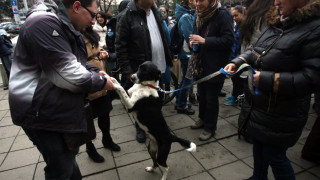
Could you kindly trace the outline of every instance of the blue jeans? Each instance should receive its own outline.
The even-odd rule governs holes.
[[[286,156],[286,154],[287,148],[283,148],[275,147],[268,145],[254,139],[253,142],[253,147],[254,167],[253,178],[256,180],[267,180],[268,169],[269,165],[271,166],[273,174],[274,174],[275,180],[295,180],[295,174],[290,162]]]
[[[7,75],[8,80],[10,76],[10,73],[12,62],[11,54],[3,57],[1,57],[1,60]]]
[[[208,132],[213,132],[216,130],[217,126],[217,122],[219,110],[219,104],[218,95],[222,88],[224,82],[215,84],[211,83],[204,82],[199,84],[198,84],[199,104],[199,117],[204,123],[204,130]]]
[[[179,108],[186,108],[187,106],[187,100],[189,93],[190,87],[188,88],[182,89],[182,90],[177,92],[176,97],[176,106]],[[189,59],[182,59],[180,60],[181,64],[182,74],[182,78],[180,84],[179,83],[179,88],[184,88],[182,87],[190,86],[193,82],[194,81],[185,77],[188,65],[188,63]]]
[[[38,130],[34,130],[23,128],[25,132],[29,138],[38,149],[42,155],[46,163],[46,167],[44,168],[45,174],[45,179],[48,180],[54,179],[65,180],[78,180],[82,179],[82,175],[75,159],[75,155],[78,153],[79,149],[76,149],[72,151],[68,149],[64,140],[62,133],[53,132],[49,131]]]

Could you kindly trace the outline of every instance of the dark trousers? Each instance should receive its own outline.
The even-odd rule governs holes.
[[[63,138],[63,134],[61,133],[46,131],[38,130],[34,130],[23,128],[25,132],[29,138],[38,149],[42,155],[46,163],[46,167],[44,168],[45,174],[45,179],[48,180],[58,180],[56,179],[63,180],[78,180],[82,179],[81,173],[79,168],[75,159],[75,155],[78,153],[79,149],[72,151],[68,149]]]
[[[199,118],[204,121],[204,130],[208,132],[214,132],[217,128],[217,122],[219,110],[219,104],[218,95],[221,90],[223,83],[216,83],[218,84],[209,83],[203,82],[205,83],[201,83],[198,85],[199,101]]]
[[[238,74],[236,75],[231,78],[233,85],[232,95],[235,99],[236,100],[238,96],[244,93],[244,87],[245,79],[241,78]]]
[[[268,145],[256,140],[253,140],[253,147],[254,167],[254,171],[253,176],[255,180],[267,180],[268,169],[269,165],[271,166],[273,174],[274,174],[275,180],[294,180],[295,176],[294,171],[289,160],[286,155],[287,148],[283,148],[275,147]]]

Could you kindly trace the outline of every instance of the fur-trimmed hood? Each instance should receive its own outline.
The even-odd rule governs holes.
[[[320,17],[320,0],[309,0],[306,5],[300,8],[297,8],[289,17],[290,20],[299,22],[315,17]],[[281,23],[280,20],[280,15],[278,11],[278,7],[275,6],[271,8],[267,15],[267,19],[266,20],[268,25],[275,25]]]

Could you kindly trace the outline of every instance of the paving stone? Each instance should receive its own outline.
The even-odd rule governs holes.
[[[215,179],[220,180],[234,180],[245,179],[249,178],[252,174],[252,169],[244,163],[240,161],[237,161],[232,163],[213,169],[209,171],[210,173]]]
[[[9,110],[0,110],[0,120],[7,114]]]
[[[178,115],[170,116],[171,117],[166,117],[166,119],[165,119],[167,123],[171,130],[182,129],[180,128],[190,127],[193,123],[194,125],[194,121],[191,118],[186,115],[182,114],[176,114]]]
[[[158,167],[157,169],[156,169],[152,172],[146,172],[145,169],[148,166],[152,165],[152,161],[150,158],[149,160],[136,163],[126,166],[118,168],[118,170],[119,176],[121,180],[160,180],[162,176],[162,174]],[[170,177],[167,179],[171,179]]]
[[[300,137],[299,138],[298,142],[296,142],[302,145],[304,145],[306,140],[307,140],[308,135],[309,135],[311,130],[309,129],[304,128]]]
[[[213,142],[213,143],[203,145],[198,147],[197,153],[194,153],[194,155],[199,162],[207,169],[210,169],[227,164],[231,162],[233,162],[237,160],[237,158],[233,155],[225,148],[218,143],[217,142]]]
[[[127,111],[123,108],[125,107],[121,104],[120,100],[114,100],[113,102],[112,100],[113,108],[113,109],[110,113],[110,117],[112,117],[118,115],[127,113]]]
[[[114,160],[117,166],[117,167],[126,165],[131,164],[136,162],[145,160],[150,158],[150,156],[147,150],[147,148],[145,144],[141,144],[136,141],[132,141],[128,142],[121,144],[121,151],[113,153],[114,157]]]
[[[10,126],[0,127],[0,139],[2,138],[15,137],[18,133],[21,128],[19,126],[14,125]]]
[[[236,128],[238,128],[238,121],[239,115],[233,115],[235,116],[231,116],[224,119],[231,124]]]
[[[219,143],[227,149],[233,153],[231,154],[233,154],[240,159],[246,158],[247,157],[252,156],[252,145],[248,143],[241,139],[238,139],[238,136],[234,136],[232,137],[220,140],[219,139]]]
[[[304,173],[298,174],[296,176],[296,180],[318,180],[319,178],[310,173],[306,172],[302,172]]]
[[[220,105],[219,110],[219,116],[223,118],[225,118],[236,115],[240,113],[240,110],[238,108],[231,106]]]
[[[168,179],[179,179],[190,176],[195,175],[204,171],[206,171],[205,170],[193,156],[192,154],[196,154],[198,152],[192,153],[185,151],[179,151],[181,152],[177,152],[170,154],[167,160],[167,164],[169,168],[168,177]]]
[[[28,149],[12,152],[9,153],[5,160],[0,168],[0,171],[12,169],[20,167],[37,163],[39,158],[40,153],[39,152],[37,149],[38,148],[31,148],[29,149]]]
[[[28,180],[28,179],[32,180],[33,175],[35,171],[36,165],[34,164],[32,165],[31,165],[23,167],[10,170],[6,171],[0,173],[0,179],[5,180]]]
[[[13,124],[12,120],[10,116],[4,116],[0,122],[0,128],[2,126],[6,126],[13,125]]]
[[[302,158],[301,157],[301,151],[303,147],[304,146],[298,143],[297,144],[287,150],[287,156],[289,159],[289,160],[293,162],[299,166],[305,169],[308,169],[315,166],[315,164],[309,161],[305,160]]]
[[[204,173],[196,174],[196,175],[185,178],[182,179],[184,180],[214,180],[214,178],[210,176],[207,172],[202,172]]]
[[[0,110],[8,110],[9,108],[9,104],[7,99],[3,99],[5,100],[0,100]]]
[[[137,139],[135,138],[136,136],[136,130],[134,126],[135,125],[131,125],[131,126],[124,127],[116,129],[113,132],[112,130],[113,135],[113,137],[112,135],[114,141],[118,143],[126,142],[131,141]]]
[[[8,153],[4,153],[0,154],[0,167],[3,162],[7,154]]]
[[[110,121],[110,129],[114,129],[127,126],[132,125],[133,123],[128,115],[129,114],[120,114],[122,115],[113,116]]]
[[[0,153],[9,152],[10,149],[14,141],[15,137],[8,137],[10,138],[0,139]]]
[[[230,136],[238,134],[237,133],[237,128],[236,128],[231,124],[225,120],[223,119],[219,119],[217,122],[217,128],[215,136],[216,139],[219,139]]]
[[[317,116],[315,116],[309,115],[308,118],[307,122],[305,126],[305,128],[311,130],[317,118]]]
[[[96,172],[103,171],[113,168],[115,168],[115,165],[113,159],[112,154],[110,151],[103,148],[97,150],[99,154],[105,158],[105,161],[102,163],[96,163],[91,160],[88,156],[87,153],[81,153],[76,156],[76,160],[80,169],[82,175],[84,176],[90,174],[92,174]]]
[[[32,142],[28,137],[27,135],[20,135],[22,136],[17,136],[15,140],[11,149],[11,151],[13,151],[29,148],[34,147],[33,143]]]
[[[106,179],[115,180],[119,180],[119,178],[117,174],[117,171],[115,170],[111,170],[97,174],[89,176],[82,178],[85,180],[99,180]]]
[[[174,110],[174,105],[173,103],[170,103],[166,104],[166,105],[162,107],[162,112],[164,116],[165,117],[172,116],[177,114],[177,112],[178,111]],[[175,102],[175,100],[172,100],[172,102]]]
[[[312,168],[308,170],[310,172],[320,178],[320,165],[317,166]]]
[[[35,171],[34,180],[44,180],[45,178],[44,169],[46,165],[46,164],[45,162],[42,162],[38,163]]]

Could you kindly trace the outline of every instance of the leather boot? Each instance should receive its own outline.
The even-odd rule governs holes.
[[[87,143],[86,144],[86,151],[88,155],[93,161],[97,163],[101,163],[104,162],[104,158],[98,153],[93,143],[91,142]]]
[[[108,135],[103,135],[102,139],[102,143],[104,147],[113,151],[119,151],[121,150],[120,146],[113,142],[112,138],[107,136]]]

